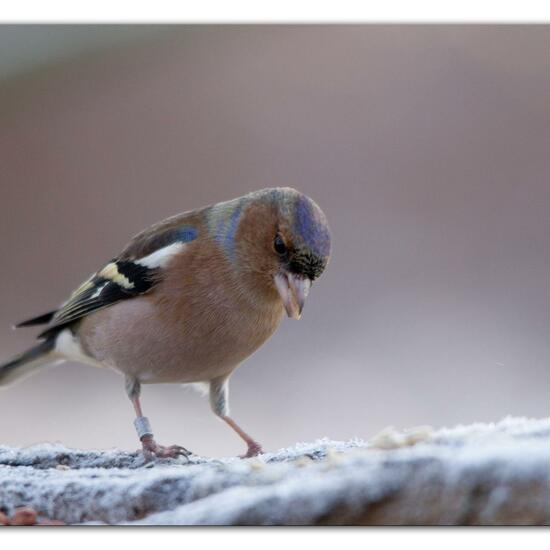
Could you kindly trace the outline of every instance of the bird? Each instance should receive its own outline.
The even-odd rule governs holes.
[[[141,387],[148,384],[171,383],[199,385],[207,390],[211,410],[241,437],[248,447],[243,457],[253,457],[263,452],[262,446],[236,423],[229,411],[228,384],[233,372],[274,334],[284,317],[299,319],[312,284],[324,271],[331,256],[331,232],[324,212],[310,197],[290,187],[276,187],[254,191],[237,198],[174,215],[149,227],[132,238],[119,255],[105,264],[72,293],[59,308],[16,324],[14,328],[43,326],[37,344],[0,366],[0,387],[39,371],[46,364],[75,361],[97,367],[109,367],[124,376],[126,392],[136,412],[134,423],[145,459],[188,457],[191,452],[179,445],[162,446],[156,442],[149,419],[144,415],[141,403]]]

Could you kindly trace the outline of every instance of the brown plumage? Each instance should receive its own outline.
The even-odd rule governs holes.
[[[258,191],[234,200],[178,215],[157,224],[133,238],[121,254],[82,285],[57,312],[31,320],[27,324],[50,321],[39,345],[0,368],[0,383],[16,378],[44,363],[58,359],[73,359],[99,366],[111,367],[125,376],[127,390],[136,410],[136,426],[146,455],[169,456],[187,453],[181,446],[162,447],[154,441],[149,423],[143,416],[139,399],[141,384],[158,383],[208,383],[212,410],[230,425],[247,443],[249,457],[262,449],[229,416],[227,400],[227,381],[234,370],[273,334],[286,311],[290,317],[299,317],[312,280],[325,268],[330,252],[330,235],[324,214],[312,200],[289,187]]]

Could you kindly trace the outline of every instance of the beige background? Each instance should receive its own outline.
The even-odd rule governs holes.
[[[270,450],[323,436],[339,439],[367,437],[386,426],[442,425],[499,419],[505,415],[550,415],[550,29],[545,27],[373,26],[233,26],[229,27],[0,27],[0,215],[1,259],[0,359],[6,359],[32,342],[33,330],[11,332],[9,324],[55,307],[84,278],[119,251],[129,237],[151,223],[175,213],[233,197],[266,186],[291,185],[310,195],[324,208],[334,232],[333,259],[325,275],[313,289],[301,322],[286,320],[277,334],[235,374],[232,383],[232,414]],[[118,374],[67,363],[0,392],[0,443],[18,445],[57,440],[71,446],[137,448],[130,409]],[[206,400],[177,386],[149,386],[144,390],[144,406],[162,443],[180,443],[200,454],[231,455],[243,449],[236,437],[210,414]]]

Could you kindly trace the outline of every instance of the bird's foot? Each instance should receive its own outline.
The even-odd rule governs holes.
[[[183,447],[178,445],[164,446],[157,444],[155,440],[151,437],[144,437],[142,440],[142,447],[143,453],[147,461],[149,461],[155,458],[176,458],[180,456],[189,457],[192,453]]]
[[[246,454],[242,455],[240,455],[240,458],[249,458],[257,456],[263,453],[263,451],[261,445],[255,441],[251,441],[249,442],[248,443],[248,449]]]

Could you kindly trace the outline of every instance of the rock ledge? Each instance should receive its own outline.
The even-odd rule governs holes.
[[[248,460],[233,458],[217,460],[193,456],[189,459],[166,460],[145,464],[141,455],[119,451],[80,451],[57,445],[43,444],[22,449],[0,446],[0,510],[9,515],[22,505],[34,508],[40,518],[60,520],[69,524],[240,525],[452,525],[476,524],[495,525],[550,524],[550,419],[507,418],[495,424],[476,424],[434,431],[426,427],[401,432],[388,428],[369,441],[356,440],[341,442],[325,439],[295,446]]]

